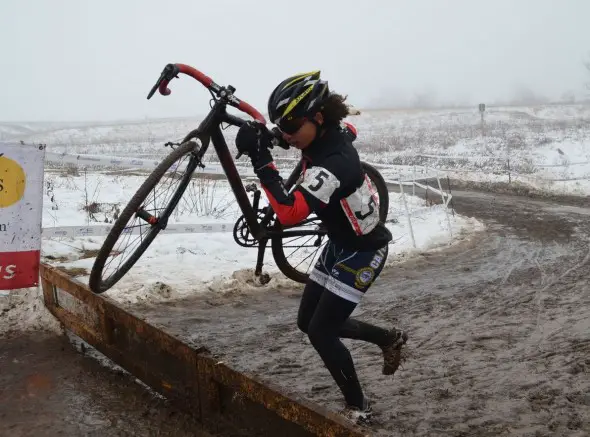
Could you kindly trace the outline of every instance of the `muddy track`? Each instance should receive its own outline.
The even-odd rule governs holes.
[[[191,417],[170,406],[167,401],[141,386],[126,372],[106,369],[94,359],[76,351],[66,337],[37,332],[29,334],[17,335],[0,339],[0,436],[20,437],[87,436],[176,436],[206,437],[207,433],[199,433],[199,424]]]
[[[453,192],[456,212],[477,218],[486,224],[486,230],[473,238],[446,249],[401,261],[385,271],[364,299],[354,315],[383,325],[404,327],[410,335],[404,369],[391,378],[380,375],[381,358],[377,347],[348,340],[363,386],[374,402],[377,422],[373,428],[375,435],[394,436],[554,436],[585,436],[590,434],[590,209],[507,195]],[[194,344],[208,346],[212,353],[239,369],[269,381],[339,411],[341,397],[304,334],[298,331],[295,322],[300,289],[252,294],[208,295],[186,300],[135,308],[152,322]]]
[[[380,375],[381,357],[376,347],[348,340],[364,388],[373,401],[376,415],[375,436],[587,436],[590,432],[590,211],[585,205],[504,195],[453,191],[456,212],[483,220],[487,229],[470,240],[433,253],[402,259],[383,273],[354,315],[383,325],[407,328],[410,338],[403,370],[391,378]],[[128,375],[111,371],[72,349],[66,338],[36,334],[0,340],[0,435],[193,435],[197,426],[189,416],[183,415],[133,381]],[[217,357],[244,371],[274,383],[337,411],[342,407],[340,395],[306,337],[297,330],[295,322],[301,289],[210,295],[132,309],[157,325],[195,345],[206,345]]]

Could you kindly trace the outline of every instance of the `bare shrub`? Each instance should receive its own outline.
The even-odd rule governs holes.
[[[550,144],[554,142],[554,139],[549,137],[544,136],[538,140],[538,144],[541,145],[545,145]]]
[[[120,207],[118,203],[103,202],[99,202],[98,198],[102,184],[102,180],[98,179],[94,188],[91,187],[88,181],[86,168],[84,171],[84,185],[83,189],[84,193],[84,201],[81,209],[86,212],[88,226],[92,220],[92,222],[113,223],[118,217],[120,213]]]
[[[71,176],[76,177],[80,176],[79,170],[77,165],[72,163],[66,163],[64,166],[62,174],[64,176]]]
[[[213,176],[200,175],[192,179],[174,213],[176,217],[186,214],[195,214],[199,216],[206,216],[218,219],[227,216],[235,202],[232,191],[228,189],[228,183],[223,179]]]
[[[92,202],[89,204],[84,205],[83,210],[89,213],[90,214],[95,214],[99,212],[100,208],[100,207],[99,203],[95,202]]]
[[[101,203],[94,201],[89,203],[82,206],[82,210],[87,213],[87,223],[89,224],[90,221],[100,223],[113,223],[118,217],[120,213],[120,207],[118,203],[109,203],[107,202]]]
[[[512,165],[512,171],[523,174],[532,174],[537,172],[538,168],[531,157],[524,157],[517,163]]]

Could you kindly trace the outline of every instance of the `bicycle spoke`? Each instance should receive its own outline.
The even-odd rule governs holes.
[[[311,262],[309,267],[307,268],[306,273],[310,271],[309,270],[311,266],[315,260],[315,255],[324,247],[325,243],[324,244],[324,245],[319,246],[317,249],[305,258],[298,264],[293,268],[297,268],[296,269],[311,256],[313,255],[314,257]]]
[[[297,249],[292,252],[291,253],[291,254],[286,257],[289,258],[291,256],[303,247],[305,246],[301,245],[299,245]],[[311,236],[304,244],[313,239],[314,237],[315,239],[315,236]]]
[[[174,171],[173,173],[167,173],[162,177],[163,181],[159,181],[164,184],[162,185],[167,185],[167,190],[163,193],[167,193],[171,191],[174,193],[182,180],[182,177],[174,177],[178,174],[178,169],[183,167],[183,175],[185,166],[179,165]],[[155,203],[157,199],[162,195],[160,194],[155,195],[154,202]],[[166,204],[169,202],[161,202]],[[174,185],[173,181],[177,182]],[[155,187],[154,190],[155,192]]]
[[[289,244],[291,244],[298,240],[302,239],[303,238],[307,237],[307,235],[303,235],[296,237],[291,237],[294,239],[290,240],[289,239]],[[300,247],[298,246],[286,246],[284,243],[283,247]],[[314,237],[310,237],[310,239],[312,238]],[[308,239],[307,241],[309,241]]]
[[[121,268],[122,264],[126,261],[125,257],[118,255],[125,253],[131,253],[143,242],[149,231],[146,227],[152,226],[136,216],[133,224],[125,226],[126,234],[114,250],[120,253],[108,260],[105,264],[105,269],[112,267],[111,262],[116,258],[118,261],[118,265],[115,271]],[[151,192],[148,198],[154,203],[154,207],[148,207],[145,204],[142,209],[158,219],[161,213],[165,211],[166,207],[161,205],[168,203],[171,200],[166,198],[168,194],[174,194],[176,187],[172,191],[172,185],[168,185],[168,187],[157,193],[155,187]],[[160,207],[157,206],[160,201]],[[140,232],[133,232],[137,230]],[[135,235],[135,238],[131,238]]]
[[[135,239],[122,249],[120,250],[118,249],[114,251],[118,253],[113,257],[111,257],[111,259],[105,263],[105,269],[108,267],[115,258],[118,258],[119,262],[119,263],[116,270],[115,268],[115,271],[119,269],[124,261],[124,257],[119,257],[120,254],[124,254],[126,252],[133,252],[129,250],[129,249],[135,246],[135,244],[138,240],[141,244],[141,241],[139,241],[139,238],[135,238]],[[128,241],[131,237],[133,235],[130,231],[124,238]],[[139,244],[136,245],[139,246]]]
[[[170,192],[172,192],[173,195],[175,193],[178,183],[172,190],[173,185],[171,183],[166,190],[163,192],[166,194]],[[162,196],[162,194],[160,193],[155,196],[154,202]],[[166,204],[169,202],[165,201],[162,201],[162,203]],[[180,183],[180,181],[177,182]],[[155,190],[156,189],[152,190],[155,191]]]
[[[144,239],[151,229],[146,229],[148,224],[139,222],[139,224],[128,227],[125,229],[139,228],[139,234],[135,234],[132,232],[128,232],[123,238],[121,242],[126,244],[117,245],[117,249],[114,246],[113,250],[116,254],[108,258],[103,269],[107,276],[107,280],[117,272],[128,259],[123,254],[131,254],[140,246]],[[108,274],[113,266],[112,264],[114,260],[118,261],[116,268],[112,269],[112,273]],[[136,237],[132,239],[133,235]]]
[[[142,246],[153,230],[153,226],[152,219],[156,222],[161,218],[167,209],[170,202],[182,181],[186,165],[186,159],[181,159],[175,170],[164,174],[161,180],[157,182],[147,195],[143,203],[137,212],[138,215],[133,215],[125,227],[118,241],[116,241],[105,261],[102,274],[103,281],[107,281],[123,268],[126,263],[137,249]],[[178,171],[182,168],[182,174]]]

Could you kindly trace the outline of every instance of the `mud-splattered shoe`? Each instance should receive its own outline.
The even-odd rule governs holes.
[[[386,345],[382,347],[384,362],[382,372],[385,375],[393,375],[399,367],[401,362],[401,352],[402,348],[406,343],[408,339],[408,335],[404,331],[392,329],[391,334],[391,341]]]
[[[359,407],[347,406],[341,413],[349,420],[353,423],[357,425],[366,426],[371,424],[372,415],[373,413],[372,408],[369,401],[366,398],[364,401],[364,409],[357,408]]]

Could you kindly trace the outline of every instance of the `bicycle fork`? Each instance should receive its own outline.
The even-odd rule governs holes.
[[[266,238],[259,240],[259,243],[257,261],[255,269],[255,277],[258,278],[261,284],[267,284],[270,280],[270,276],[266,273],[262,274],[262,270],[265,253],[265,250],[268,242],[268,238],[264,237]]]
[[[265,236],[266,232],[263,232],[263,236],[259,240],[258,252],[256,265],[255,270],[255,277],[259,280],[261,284],[267,284],[270,280],[270,276],[267,274],[263,274],[262,271],[264,260],[266,247],[269,239]],[[258,211],[259,204],[261,195],[261,191],[255,187],[255,183],[253,185],[246,187],[246,191],[254,191],[252,207],[254,211]]]

